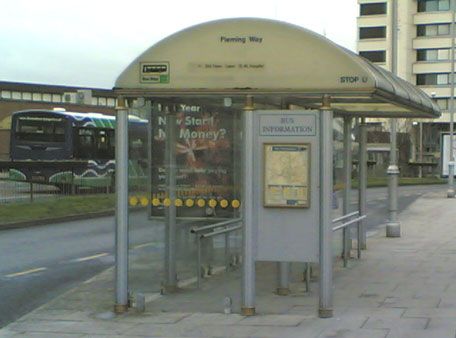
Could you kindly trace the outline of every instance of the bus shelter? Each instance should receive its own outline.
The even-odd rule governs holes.
[[[242,295],[241,312],[246,315],[255,315],[255,263],[261,261],[279,262],[280,283],[286,286],[289,262],[312,262],[319,265],[319,316],[331,318],[333,309],[332,292],[333,277],[332,224],[331,214],[333,191],[333,117],[342,117],[344,122],[344,162],[345,180],[344,213],[348,213],[352,159],[350,130],[353,118],[360,119],[359,166],[361,184],[359,213],[365,216],[366,164],[366,117],[434,118],[440,115],[439,109],[429,97],[414,86],[327,39],[303,28],[282,22],[263,19],[243,18],[220,20],[193,26],[166,38],[151,47],[133,61],[118,77],[114,88],[118,96],[116,142],[116,312],[126,311],[128,302],[128,153],[135,150],[128,142],[127,114],[139,103],[149,109],[149,149],[147,155],[149,172],[147,205],[149,217],[164,218],[166,225],[164,244],[165,254],[164,289],[171,292],[177,288],[176,237],[179,220],[205,220],[213,224],[232,225],[232,229],[242,228]],[[365,246],[366,235],[360,220],[358,242]],[[344,229],[345,241],[351,236]]]

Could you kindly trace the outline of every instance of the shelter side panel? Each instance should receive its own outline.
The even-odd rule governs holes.
[[[257,252],[256,259],[260,261],[285,261],[318,262],[319,224],[319,131],[318,111],[262,111],[256,112],[255,125],[255,133],[256,137],[254,157],[255,171],[258,175],[254,179],[255,208],[257,223]]]

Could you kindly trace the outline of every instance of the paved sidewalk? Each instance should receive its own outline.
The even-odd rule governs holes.
[[[401,214],[402,238],[387,239],[382,232],[368,239],[368,250],[364,252],[361,260],[352,260],[348,268],[341,268],[340,261],[335,264],[334,282],[335,286],[335,316],[330,319],[320,319],[316,317],[318,300],[317,280],[313,281],[311,292],[306,292],[300,280],[302,265],[293,265],[293,279],[290,296],[279,296],[273,293],[275,286],[275,264],[260,263],[257,268],[257,316],[245,317],[235,314],[223,315],[223,297],[228,296],[233,297],[233,312],[239,312],[240,271],[216,275],[205,281],[201,290],[197,290],[191,285],[184,286],[180,292],[165,296],[149,294],[145,313],[137,313],[133,310],[123,316],[114,316],[110,311],[113,305],[113,271],[109,270],[34,311],[0,331],[0,337],[174,337],[299,337],[312,338],[316,337],[373,338],[379,337],[440,338],[456,338],[456,201],[445,198],[445,188],[440,192],[427,193]]]

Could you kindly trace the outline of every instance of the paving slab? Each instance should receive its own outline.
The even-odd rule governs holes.
[[[10,337],[17,338],[21,337],[32,338],[79,338],[84,337],[80,334],[76,334],[78,333],[73,334],[69,333],[46,333],[28,332],[25,332],[21,333],[17,333],[12,335],[4,336],[6,337]],[[1,334],[0,337],[4,337]]]
[[[303,325],[299,327],[272,327],[268,326],[258,327],[256,331],[252,333],[250,337],[255,338],[316,338],[321,334],[322,330],[321,328],[312,327],[312,326]]]
[[[374,317],[369,317],[362,327],[366,329],[390,329],[400,328],[405,329],[405,328],[414,330],[417,329],[424,329],[428,324],[430,320],[429,318],[399,318],[399,319],[388,317],[376,316],[372,316]]]
[[[441,301],[441,298],[437,296],[419,297],[415,297],[407,296],[405,297],[386,297],[383,302],[380,306],[388,308],[388,307],[395,308],[437,308]]]
[[[409,308],[411,309],[407,309],[403,315],[404,319],[406,317],[418,317],[441,318],[455,318],[456,320],[456,308]]]
[[[434,329],[416,330],[412,330],[405,328],[397,328],[390,331],[386,338],[455,338],[456,331],[451,329]]]
[[[118,322],[136,323],[141,324],[141,323],[158,324],[173,324],[183,320],[185,318],[196,315],[192,313],[182,313],[158,312],[160,313],[154,312],[147,312],[145,313],[128,313],[122,316],[118,316],[117,319]]]
[[[447,329],[456,331],[456,318],[452,317],[452,318],[445,317],[447,318],[431,318],[427,326],[428,329],[442,330],[442,329],[446,330]]]
[[[262,315],[260,316],[255,316],[243,318],[242,320],[237,323],[238,325],[259,326],[297,326],[304,321],[307,317],[296,315]]]
[[[318,338],[385,338],[389,331],[380,329],[357,329],[353,330],[347,329],[327,329],[318,336]]]

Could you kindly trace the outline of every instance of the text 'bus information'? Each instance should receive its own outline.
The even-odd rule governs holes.
[[[282,114],[276,114],[274,115],[264,115],[260,116],[260,136],[316,136],[316,120],[314,115]]]

